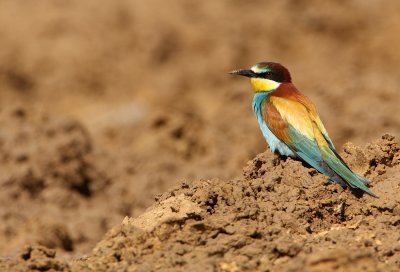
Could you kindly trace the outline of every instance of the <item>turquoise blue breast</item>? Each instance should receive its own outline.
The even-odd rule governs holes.
[[[263,113],[262,115],[264,101],[268,98],[268,95],[272,92],[257,92],[254,96],[252,105],[258,121],[261,130],[270,148],[273,152],[277,152],[282,155],[287,156],[296,157],[296,155],[288,148],[286,144],[277,138],[270,130],[266,124],[263,118]]]

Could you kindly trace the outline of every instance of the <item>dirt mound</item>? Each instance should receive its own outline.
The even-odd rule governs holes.
[[[399,181],[400,175],[400,148],[391,135],[385,135],[379,140],[362,148],[347,145],[344,158],[372,179],[371,188],[380,198],[354,194],[332,183],[319,173],[290,158],[283,159],[269,152],[260,154],[245,167],[243,177],[227,181],[219,180],[202,180],[186,183],[160,196],[157,204],[153,206],[144,214],[136,218],[126,218],[121,226],[113,228],[97,246],[89,258],[74,264],[75,268],[99,271],[109,269],[121,271],[128,268],[138,271],[166,270],[171,271],[256,271],[328,271],[336,269],[340,271],[397,271],[400,267],[400,235],[397,230],[400,223]]]
[[[267,153],[247,168],[242,178],[235,180],[248,160],[268,148],[251,109],[252,96],[248,82],[225,74],[229,70],[248,67],[259,61],[277,61],[288,67],[297,87],[314,101],[338,150],[348,141],[361,145],[386,133],[400,136],[399,91],[400,45],[398,15],[400,1],[385,1],[385,6],[376,1],[304,1],[294,0],[245,2],[228,0],[214,1],[135,1],[81,0],[59,1],[44,0],[39,2],[17,0],[0,3],[0,138],[0,268],[14,260],[23,269],[71,269],[72,264],[61,259],[83,257],[91,251],[109,229],[122,221],[125,216],[136,217],[134,225],[141,229],[154,219],[148,214],[140,215],[155,202],[153,197],[185,181],[190,191],[196,186],[213,194],[211,188],[242,188],[240,184],[262,182],[261,190],[284,190],[292,194],[300,181],[307,195],[314,193],[316,198],[306,203],[313,208],[303,216],[311,216],[318,202],[323,203],[340,195],[346,196],[346,203],[337,208],[341,200],[336,200],[316,214],[307,231],[329,230],[331,224],[344,224],[339,219],[341,206],[351,211],[353,196],[343,192],[310,169],[297,168],[301,164],[291,160],[283,161]],[[398,166],[383,162],[382,158],[391,158],[380,143],[367,149],[346,145],[344,155],[356,170],[372,178],[374,191],[386,196],[380,177],[394,175]],[[388,258],[388,265],[397,265],[389,258],[363,251],[358,256],[335,250],[324,256],[334,256],[333,265],[352,261],[381,263]],[[285,258],[296,264],[309,263],[300,245],[296,257],[277,257],[269,252],[261,262],[277,269],[284,266]],[[189,196],[185,196],[187,207],[197,211],[190,220],[207,220],[202,208]],[[238,262],[223,264],[225,270],[239,268],[243,263],[238,256]],[[268,208],[279,208],[288,197],[282,192],[282,203],[275,198]],[[275,170],[277,181],[270,181],[263,168]],[[252,203],[247,196],[242,198],[255,208],[263,191],[258,193]],[[103,255],[91,262],[79,262],[90,266],[98,266]],[[394,206],[388,202],[381,213],[389,213]],[[156,255],[140,247],[150,261]],[[287,211],[301,208],[287,201]],[[283,217],[278,225],[291,220],[282,210]],[[214,208],[222,207],[220,191]],[[230,250],[224,256],[242,251],[222,245]],[[194,180],[207,180],[218,177],[219,181],[188,182]],[[116,263],[117,256],[110,259],[111,266],[122,265]],[[210,262],[218,266],[218,257],[210,257]],[[294,185],[287,189],[283,184],[283,180]],[[206,199],[202,192],[196,192],[197,198]],[[171,219],[176,220],[182,216],[178,211]],[[168,199],[168,195],[163,195],[158,202]],[[352,220],[347,213],[343,222]],[[130,228],[130,219],[125,221],[126,228]],[[255,267],[251,257],[248,265]],[[156,225],[165,219],[161,215]],[[198,230],[205,236],[208,230]],[[330,211],[337,209],[335,218]],[[297,232],[304,231],[303,223]]]
[[[67,262],[56,257],[56,251],[42,246],[36,246],[34,247],[28,246],[19,253],[18,257],[10,258],[0,258],[0,267],[1,271],[70,271],[70,267]]]
[[[102,154],[94,154],[92,147],[92,141],[84,128],[78,122],[45,114],[25,107],[4,108],[0,113],[0,184],[0,216],[1,220],[0,233],[0,251],[5,252],[10,256],[26,244],[37,244],[53,248],[60,248],[67,252],[85,250],[90,248],[84,248],[90,241],[94,242],[109,227],[108,222],[119,215],[114,206],[103,202],[102,198],[106,197],[105,191],[110,188],[110,180],[107,174],[102,169]],[[110,210],[116,215],[109,217],[103,213]]]

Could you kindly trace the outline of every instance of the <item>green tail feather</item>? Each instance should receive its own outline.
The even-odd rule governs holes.
[[[361,189],[372,196],[377,197],[374,193],[370,191],[366,185],[369,183],[368,179],[355,173],[351,170],[340,156],[334,149],[333,145],[323,147],[319,146],[314,140],[310,140],[299,132],[293,127],[289,125],[288,132],[294,144],[288,145],[288,146],[295,154],[317,170],[327,176],[332,180],[344,187],[347,185],[353,188]]]
[[[366,185],[369,181],[365,178],[355,173],[345,164],[341,158],[336,156],[334,152],[328,147],[321,149],[324,161],[328,164],[329,167],[347,182],[350,187],[360,189],[364,191],[372,196],[377,197]]]
[[[369,180],[366,178],[360,175],[359,175],[351,170],[341,156],[338,154],[333,146],[334,145],[330,145],[330,151],[333,152],[336,157],[337,158],[341,161],[343,165],[347,167],[360,181],[366,185],[369,183]]]

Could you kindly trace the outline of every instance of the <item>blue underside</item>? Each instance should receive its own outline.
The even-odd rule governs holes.
[[[287,156],[296,157],[292,150],[284,143],[280,140],[271,132],[263,119],[262,114],[262,107],[263,103],[268,96],[272,92],[257,92],[254,96],[252,106],[253,104],[253,109],[256,115],[261,130],[270,148],[273,152],[277,152],[282,155]]]

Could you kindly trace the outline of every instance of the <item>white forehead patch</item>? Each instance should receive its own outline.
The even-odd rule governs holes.
[[[264,72],[269,70],[271,69],[265,68],[260,68],[259,65],[255,65],[253,66],[249,69],[256,73],[259,73]]]

